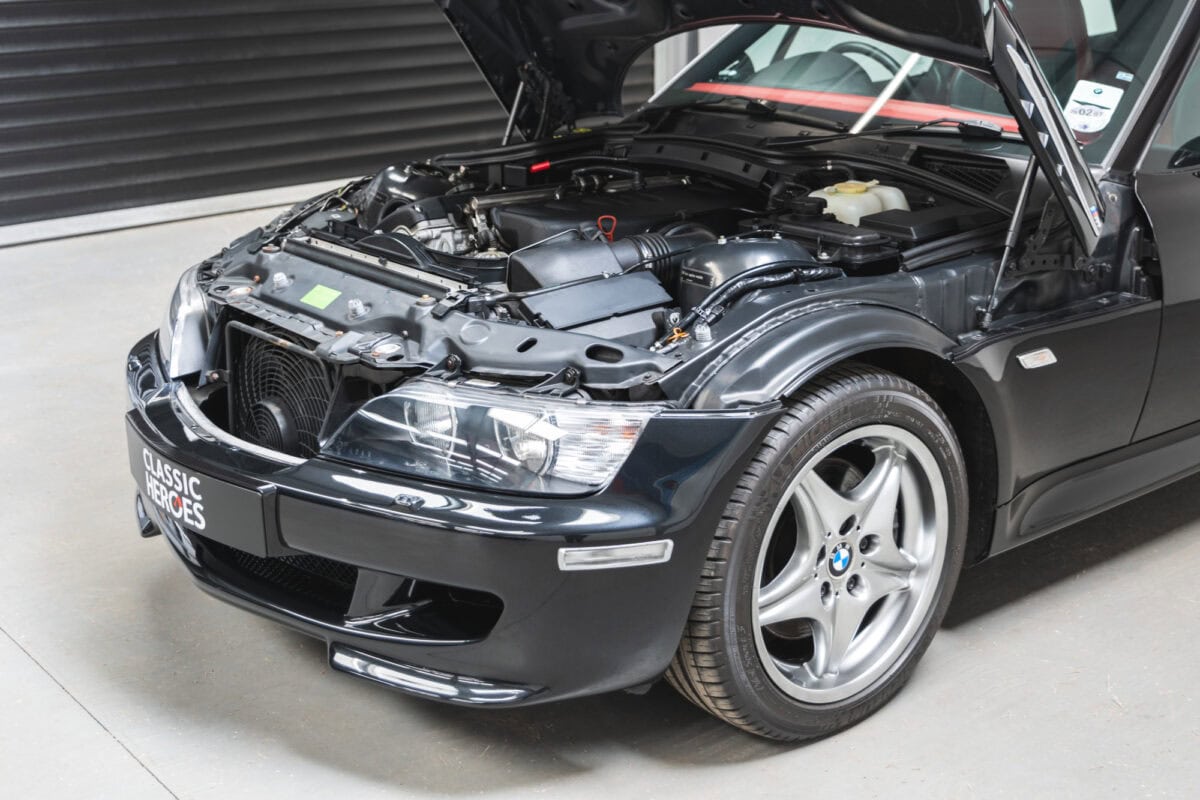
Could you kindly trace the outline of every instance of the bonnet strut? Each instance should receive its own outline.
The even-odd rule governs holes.
[[[993,286],[987,303],[984,307],[979,326],[981,330],[986,331],[991,327],[994,313],[998,300],[1001,282],[1010,263],[1017,244],[1027,205],[1035,183],[1037,168],[1036,158],[1032,155],[1028,161],[1024,177],[1007,232],[1004,247],[997,270]]]
[[[520,110],[526,86],[525,80],[521,79],[518,85],[504,132],[500,144],[507,147],[510,144],[516,123],[517,117]]]

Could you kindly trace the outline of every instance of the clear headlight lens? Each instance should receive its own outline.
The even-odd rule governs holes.
[[[608,485],[628,457],[649,419],[661,411],[662,406],[595,403],[511,395],[504,392],[418,380],[373,400],[353,415],[330,440],[324,450],[327,455],[392,472],[465,485],[546,494],[583,494]]]
[[[192,267],[182,274],[158,333],[159,352],[169,378],[175,378],[203,370],[209,331],[206,297],[197,282],[197,267]]]
[[[449,450],[455,446],[458,421],[456,410],[451,406],[440,403],[415,399],[403,405],[405,430],[409,431],[414,445],[436,451]]]

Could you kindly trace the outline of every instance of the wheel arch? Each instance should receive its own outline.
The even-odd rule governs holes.
[[[891,372],[913,383],[930,395],[947,416],[959,441],[967,472],[970,509],[966,550],[964,563],[968,565],[982,561],[990,553],[994,529],[998,482],[997,444],[990,417],[983,399],[967,376],[945,358],[921,350],[899,347],[873,350],[857,354],[851,360]]]
[[[696,394],[695,408],[715,408],[760,403],[787,398],[816,377],[843,363],[856,362],[892,372],[927,392],[946,414],[959,440],[967,470],[970,507],[966,565],[980,561],[988,555],[993,537],[999,475],[998,445],[985,398],[968,375],[946,357],[958,344],[928,322],[910,313],[884,306],[856,305],[818,310],[797,317],[766,332],[736,354],[724,360]]]

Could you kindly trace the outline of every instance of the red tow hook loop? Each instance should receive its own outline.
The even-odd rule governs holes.
[[[618,222],[617,218],[612,215],[602,215],[596,219],[597,226],[601,232],[609,242],[613,241]]]

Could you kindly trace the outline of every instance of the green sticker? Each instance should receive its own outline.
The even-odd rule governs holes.
[[[322,310],[326,309],[329,305],[341,295],[341,292],[326,286],[318,284],[303,297],[301,298],[301,302],[305,304]]]

